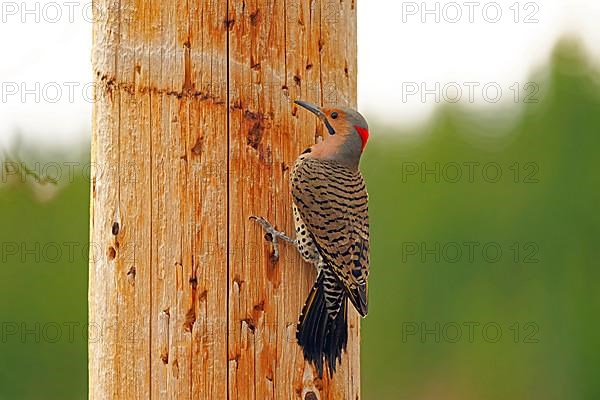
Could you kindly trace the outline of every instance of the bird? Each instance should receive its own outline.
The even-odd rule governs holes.
[[[295,104],[315,114],[326,128],[323,140],[304,150],[295,161],[290,177],[295,234],[294,238],[278,230],[263,217],[251,216],[265,231],[265,239],[272,241],[274,261],[279,257],[278,238],[288,242],[296,247],[303,259],[316,267],[317,275],[315,282],[301,311],[297,327],[296,338],[303,351],[304,358],[315,367],[321,379],[326,365],[332,379],[346,349],[348,334],[348,301],[363,318],[368,314],[368,284],[370,253],[368,205],[368,195],[365,181],[359,169],[359,162],[369,138],[369,128],[366,120],[357,110],[341,107],[322,107],[297,99]]]

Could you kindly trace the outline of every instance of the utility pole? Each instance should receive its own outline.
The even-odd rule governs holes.
[[[358,399],[360,394],[359,317],[350,306],[348,350],[333,380],[318,377],[303,357],[295,338],[297,320],[316,273],[291,247],[281,245],[282,255],[274,264],[271,247],[249,215],[262,215],[291,234],[293,230],[289,176],[292,161],[322,133],[314,117],[298,110],[292,102],[296,98],[327,105],[356,106],[356,5],[354,0],[144,0],[95,0],[94,4],[93,67],[96,89],[92,143],[92,162],[89,287],[89,399],[303,399]]]

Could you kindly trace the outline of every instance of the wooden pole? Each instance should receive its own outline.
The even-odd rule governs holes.
[[[92,148],[91,233],[89,280],[89,382],[91,399],[339,399],[359,399],[360,390],[359,367],[359,318],[351,311],[348,351],[334,380],[316,378],[295,341],[296,320],[316,273],[289,247],[284,247],[279,262],[271,262],[271,248],[259,227],[247,220],[251,214],[262,215],[292,233],[291,200],[288,181],[291,164],[303,149],[313,143],[322,130],[312,115],[298,111],[291,101],[298,98],[320,104],[356,106],[356,12],[354,0],[170,0],[98,0],[94,2],[94,34],[93,63],[96,86]]]

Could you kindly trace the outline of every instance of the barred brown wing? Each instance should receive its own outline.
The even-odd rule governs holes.
[[[369,269],[369,236],[368,197],[364,180],[359,171],[351,169],[340,163],[334,161],[317,159],[302,155],[296,163],[292,172],[291,181],[293,200],[320,254],[345,289],[351,301],[361,315],[365,316],[368,310],[367,291],[367,280]]]

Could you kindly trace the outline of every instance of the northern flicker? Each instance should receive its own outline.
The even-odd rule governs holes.
[[[296,235],[294,239],[277,230],[264,218],[252,216],[265,230],[274,247],[274,258],[278,258],[278,239],[282,239],[295,245],[304,259],[317,267],[317,278],[300,314],[296,335],[298,343],[303,349],[305,359],[315,366],[321,378],[326,364],[332,378],[347,342],[347,323],[348,299],[363,318],[367,313],[367,279],[369,271],[369,238],[368,197],[365,183],[359,169],[359,161],[369,137],[367,121],[357,111],[345,108],[322,108],[303,101],[295,101],[296,104],[314,113],[324,124],[327,131],[324,140],[306,149],[296,161],[291,173],[291,187]]]

